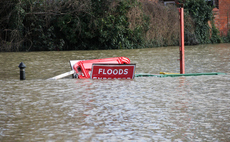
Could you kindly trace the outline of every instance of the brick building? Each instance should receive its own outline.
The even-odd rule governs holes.
[[[220,33],[220,35],[225,36],[226,36],[228,32],[230,29],[230,0],[206,0],[208,5],[214,6],[213,12],[214,18],[215,16],[214,23],[215,21],[215,26],[219,29]],[[173,4],[175,0],[159,0],[163,2],[164,2],[165,5],[172,4]]]
[[[226,36],[228,32],[228,31],[230,28],[230,0],[214,0],[215,8],[214,7],[213,12],[215,19],[214,19],[216,27],[219,29],[221,35],[222,35]]]

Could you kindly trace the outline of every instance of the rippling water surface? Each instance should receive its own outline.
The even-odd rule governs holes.
[[[185,48],[185,73],[214,72],[224,72],[228,75],[209,76],[171,77],[164,78],[150,77],[140,77],[133,80],[89,80],[91,79],[80,80],[68,78],[57,80],[48,80],[46,79],[65,72],[70,71],[69,60],[73,60],[90,59],[123,56],[130,58],[131,62],[137,64],[136,73],[142,73],[179,72],[179,47],[174,47],[128,50],[79,51],[51,52],[7,53],[0,53],[0,141],[176,141],[219,141],[230,142],[230,74],[230,44],[218,44],[216,45],[208,45],[190,46]],[[26,65],[26,81],[19,81],[19,71],[18,64],[23,61]]]

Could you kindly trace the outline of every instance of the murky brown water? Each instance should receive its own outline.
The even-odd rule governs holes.
[[[136,73],[179,72],[179,47],[175,47],[129,50],[82,51],[52,52],[7,53],[0,53],[0,141],[176,141],[223,141],[227,142],[230,141],[230,44],[219,44],[215,45],[204,45],[185,47],[185,73],[213,72],[224,72],[229,75],[164,78],[151,77],[137,78],[130,80],[80,80],[68,78],[57,80],[46,80],[46,79],[65,72],[70,71],[69,60],[75,60],[125,56],[131,59],[131,62],[137,64]],[[19,81],[19,70],[18,66],[20,62],[24,62],[27,66],[26,71],[26,81]]]

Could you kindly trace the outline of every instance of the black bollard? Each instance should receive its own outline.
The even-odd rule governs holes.
[[[22,62],[21,62],[18,67],[20,68],[20,80],[25,80],[25,71],[26,65]]]

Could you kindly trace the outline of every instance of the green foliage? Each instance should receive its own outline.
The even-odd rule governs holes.
[[[133,30],[129,29],[129,25],[128,18],[126,15],[129,10],[133,5],[132,6],[132,1],[119,1],[119,2],[116,7],[107,13],[103,14],[106,15],[97,19],[96,24],[97,22],[99,27],[98,32],[98,39],[102,47],[106,49],[122,49],[135,48],[139,48],[143,42],[140,37],[143,32],[143,28],[141,26],[137,27]]]
[[[214,24],[213,23],[212,25],[212,29],[209,27],[208,22],[209,21],[213,22],[213,15],[212,11],[213,7],[207,4],[207,1],[203,0],[186,0],[185,5],[184,3],[185,13],[188,14],[192,17],[195,27],[195,31],[194,29],[195,36],[199,43],[203,44],[210,43],[219,43],[221,42],[220,37],[218,34],[218,30],[216,29]],[[188,28],[184,30],[186,31],[187,29],[187,33],[189,28]]]
[[[150,47],[174,45],[179,45],[179,28],[178,11],[175,7],[165,6],[161,3],[157,3],[149,1],[129,0],[69,0],[57,0],[53,1],[41,0],[0,0],[1,7],[0,12],[0,51],[19,51],[62,50],[80,50],[103,49],[133,49],[137,48]],[[218,31],[215,27],[213,23],[212,7],[208,5],[205,0],[186,0],[185,5],[185,40],[186,44],[211,43],[229,42],[230,32],[227,37],[221,38]],[[212,30],[208,24],[209,20],[212,24]]]
[[[33,50],[45,51],[62,50],[63,50],[63,45],[64,47],[65,41],[62,39],[57,39],[57,37],[53,26],[48,27],[47,29],[42,27],[41,25],[37,25],[32,32],[33,32],[33,35],[36,35],[38,36],[36,37],[33,36],[34,40],[33,41],[34,46],[33,44]]]
[[[107,0],[98,0],[96,1],[92,1],[91,6],[93,8],[86,12],[80,12],[76,14],[74,13],[70,13],[58,18],[58,26],[61,30],[64,35],[65,35],[66,39],[69,44],[74,45],[74,49],[120,49],[135,48],[139,48],[143,41],[140,39],[143,28],[142,27],[138,27],[133,30],[129,29],[129,25],[128,18],[126,15],[130,8],[139,4],[133,0],[121,1],[123,0],[118,0],[114,2]]]
[[[212,24],[212,29],[211,33],[212,31],[211,35],[212,33],[211,39],[210,39],[212,43],[222,43],[223,41],[221,37],[220,36],[219,31],[215,26],[213,20],[211,24]]]
[[[228,43],[230,42],[230,29],[227,34],[227,36],[222,37],[223,41],[223,42]]]
[[[10,51],[19,50],[20,45],[23,43],[23,26],[24,28],[23,21],[25,16],[25,12],[23,8],[22,9],[22,5],[18,0],[6,1],[8,0],[3,0],[1,1],[0,2],[1,7],[0,14],[0,36],[1,34],[0,40],[1,38],[0,42],[2,47],[0,50],[5,51]]]
[[[25,9],[28,5],[35,8],[33,9],[26,9],[28,15],[27,15],[25,24],[27,24],[25,27],[25,31],[28,31],[28,36],[30,41],[31,39],[32,43],[32,48],[26,50],[39,51],[46,51],[59,50],[63,50],[65,42],[63,39],[58,37],[59,32],[56,28],[55,30],[56,15],[50,14],[47,9],[50,9],[51,6],[54,6],[54,4],[47,5],[45,0],[37,2],[38,1],[25,0],[26,4]],[[37,14],[32,14],[35,13]]]

